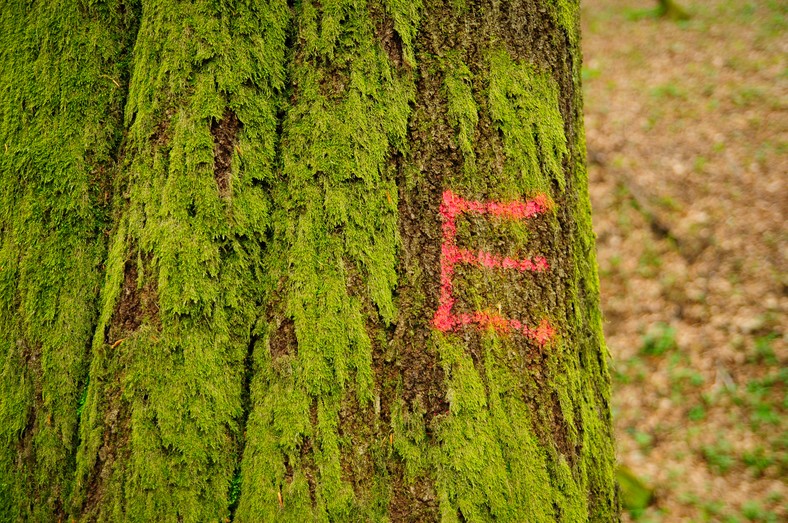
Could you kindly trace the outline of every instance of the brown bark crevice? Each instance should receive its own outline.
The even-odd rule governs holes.
[[[241,130],[242,125],[235,112],[227,107],[221,119],[212,121],[211,126],[211,132],[214,142],[214,175],[219,193],[224,198],[229,197],[232,192],[231,180],[232,170],[232,157],[234,152],[237,147],[238,135]]]
[[[142,268],[146,273],[152,269],[152,257],[148,255],[138,258],[133,253],[124,265],[124,278],[119,298],[108,329],[105,342],[115,347],[117,343],[134,334],[145,322],[153,325],[157,330],[161,330],[158,295],[155,280],[149,273],[140,286],[139,268]]]

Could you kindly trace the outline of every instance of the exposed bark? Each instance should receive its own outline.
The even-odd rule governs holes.
[[[85,39],[101,38],[101,50],[79,62],[95,84],[88,94],[65,87],[20,114],[42,128],[59,122],[56,106],[87,97],[61,124],[88,121],[83,134],[62,132],[51,146],[74,156],[69,164],[88,203],[77,215],[58,187],[27,181],[28,172],[59,174],[53,165],[41,163],[22,121],[2,122],[0,139],[18,144],[2,153],[0,199],[0,341],[4,363],[0,409],[4,437],[0,499],[8,520],[153,521],[567,521],[617,520],[606,354],[602,340],[582,132],[577,4],[568,0],[496,2],[278,1],[251,6],[145,0],[81,8],[70,22],[90,20]],[[541,202],[525,220],[468,212],[456,215],[455,248],[486,253],[486,261],[457,263],[452,282],[454,325],[432,320],[446,298],[446,216],[441,207],[448,190],[469,202]],[[24,70],[26,47],[4,37],[2,108],[13,107],[48,80],[34,77],[13,90],[6,70]],[[62,5],[28,13],[21,6],[0,14],[4,30],[55,15]],[[544,260],[540,270],[507,271],[501,267],[522,259]],[[66,266],[25,269],[26,259],[36,254]],[[70,29],[48,26],[49,42],[69,42]],[[56,228],[60,240],[33,248],[24,238],[46,238]],[[57,214],[80,217],[79,226],[61,229]],[[101,85],[107,67],[117,69],[116,79]],[[59,372],[51,357],[73,362]],[[54,443],[44,427],[62,427]],[[33,219],[11,210],[33,207]],[[95,135],[98,123],[115,122]]]

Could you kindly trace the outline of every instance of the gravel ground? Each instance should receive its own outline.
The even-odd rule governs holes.
[[[788,454],[786,310],[788,306],[788,274],[786,270],[786,176],[788,172],[788,45],[785,0],[682,2],[692,18],[678,22],[654,17],[655,1],[589,0],[582,3],[586,129],[607,341],[612,358],[614,386],[614,414],[620,463],[655,492],[650,507],[628,511],[625,520],[647,522],[788,522]]]

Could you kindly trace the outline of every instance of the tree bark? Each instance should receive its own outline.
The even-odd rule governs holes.
[[[102,2],[14,3],[0,14],[0,347],[2,358],[0,509],[8,521],[419,521],[618,521],[606,351],[603,339],[585,167],[577,3],[570,0],[465,1],[339,0],[246,3],[107,0]]]

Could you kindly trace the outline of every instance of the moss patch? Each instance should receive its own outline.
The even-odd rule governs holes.
[[[0,16],[0,114],[0,266],[0,404],[0,519],[47,521],[62,517],[73,482],[79,404],[87,378],[87,353],[97,314],[96,300],[101,280],[101,266],[106,250],[114,159],[122,132],[122,110],[126,94],[128,55],[136,24],[133,10],[123,3],[112,1],[97,5],[62,2],[5,5]]]
[[[273,315],[282,319],[269,326],[273,331],[256,353],[260,367],[253,384],[253,407],[249,422],[253,424],[244,457],[243,482],[256,487],[243,489],[237,517],[243,521],[385,520],[389,493],[385,483],[385,427],[379,425],[380,400],[373,363],[373,351],[382,330],[396,318],[393,296],[396,283],[398,193],[391,158],[405,150],[409,105],[413,98],[412,65],[417,6],[409,2],[370,3],[369,7],[350,1],[299,2],[294,14],[296,44],[288,70],[292,93],[281,128],[282,180],[275,186],[274,242],[269,259],[277,291],[282,298]],[[273,342],[291,319],[297,346],[295,353],[275,359]]]
[[[228,516],[243,439],[244,407],[249,345],[253,342],[265,284],[262,252],[268,236],[271,199],[266,186],[273,181],[279,95],[284,83],[284,54],[289,12],[285,3],[238,7],[231,14],[206,1],[189,5],[145,1],[133,54],[132,71],[125,117],[128,133],[124,148],[123,176],[116,178],[116,225],[109,253],[99,323],[93,345],[90,385],[83,413],[74,511],[96,520],[216,520]]]

